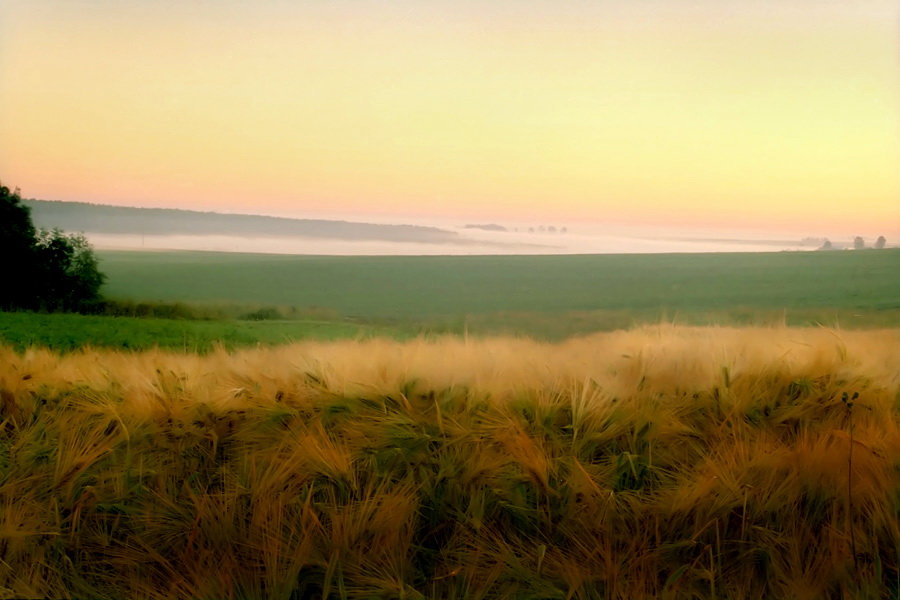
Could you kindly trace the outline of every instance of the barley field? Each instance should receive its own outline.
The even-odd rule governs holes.
[[[448,598],[452,599],[645,598],[896,598],[900,592],[900,331],[650,326],[551,343],[517,338],[313,341],[275,347],[193,354],[160,349],[137,352],[84,349],[62,354],[46,349],[0,349],[0,597],[82,598]]]

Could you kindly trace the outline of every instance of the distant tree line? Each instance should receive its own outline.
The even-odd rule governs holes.
[[[853,250],[862,250],[866,248],[866,246],[864,238],[860,236],[856,236],[853,241]],[[886,245],[886,238],[882,235],[877,238],[872,247],[875,249],[883,249]],[[831,241],[825,238],[818,250],[832,250],[836,249],[833,245]]]
[[[105,277],[99,270],[96,258],[90,245],[82,234],[68,234],[58,229],[47,230],[34,228],[29,209],[23,203],[18,189],[12,190],[0,183],[0,286],[0,310],[17,310],[72,311],[87,310],[100,300],[100,289]]]

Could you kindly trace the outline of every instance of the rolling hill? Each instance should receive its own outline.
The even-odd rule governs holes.
[[[377,224],[337,220],[303,219],[158,208],[138,208],[85,203],[37,200],[26,200],[36,226],[88,233],[161,235],[223,235],[257,237],[291,237],[324,238],[359,241],[364,240],[427,243],[464,244],[469,242],[455,232],[433,227],[409,225]]]

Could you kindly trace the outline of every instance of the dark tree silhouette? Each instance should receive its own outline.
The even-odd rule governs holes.
[[[66,234],[59,230],[36,230],[31,220],[29,208],[23,204],[18,190],[11,191],[8,187],[0,185],[0,279],[0,309],[63,310],[83,310],[100,299],[99,291],[104,279],[98,268],[97,261],[87,240],[80,234]]]
[[[40,307],[47,310],[81,310],[100,299],[99,291],[104,279],[103,275],[99,272],[97,262],[90,245],[82,234],[67,234],[58,229],[38,231],[35,240],[41,282],[39,298]]]
[[[856,236],[853,243],[854,245],[854,249],[859,250],[860,250],[865,248],[865,243],[864,239],[860,236]]]
[[[28,208],[22,204],[18,189],[12,191],[7,187],[0,184],[0,282],[0,309],[27,307],[33,302],[36,294],[36,265],[35,232]]]
[[[876,249],[882,249],[885,247],[886,243],[886,239],[883,235],[878,237],[874,245],[875,250]]]

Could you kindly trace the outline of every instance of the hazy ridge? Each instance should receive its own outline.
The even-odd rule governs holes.
[[[126,207],[76,202],[33,200],[24,201],[30,208],[35,226],[88,233],[152,235],[222,235],[256,237],[291,237],[324,238],[359,241],[364,240],[427,243],[468,243],[455,232],[429,226],[381,224],[318,219],[297,219],[256,215],[231,214],[178,209]]]

